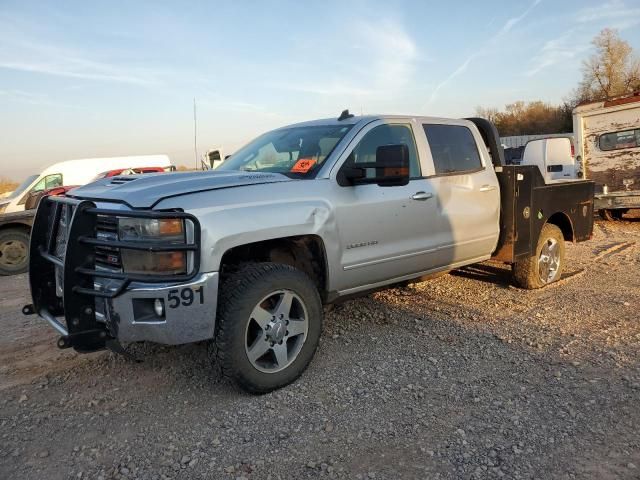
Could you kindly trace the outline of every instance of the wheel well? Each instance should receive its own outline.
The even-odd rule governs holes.
[[[28,225],[20,223],[8,223],[0,226],[0,233],[1,233],[7,230],[21,230],[25,232],[26,234],[30,234],[31,230],[31,229]]]
[[[557,212],[550,217],[547,221],[547,223],[552,224],[558,227],[562,231],[563,235],[565,241],[574,241],[574,232],[572,224],[570,218],[565,214],[561,212]]]
[[[220,270],[222,276],[228,275],[244,263],[253,262],[272,262],[290,265],[306,273],[314,282],[323,300],[326,298],[327,274],[327,266],[325,248],[321,238],[314,235],[306,235],[266,240],[238,246],[226,251],[222,258]]]

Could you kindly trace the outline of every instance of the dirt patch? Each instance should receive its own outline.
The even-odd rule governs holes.
[[[481,264],[411,287],[385,291],[327,309],[326,326],[317,356],[300,380],[279,392],[252,397],[219,380],[202,344],[176,347],[141,344],[131,347],[145,362],[134,363],[109,353],[82,355],[55,347],[56,333],[38,319],[20,315],[20,308],[28,299],[26,275],[0,279],[0,457],[0,478],[125,478],[148,479],[173,478],[421,478],[640,478],[640,325],[637,312],[640,305],[640,223],[637,216],[621,222],[597,223],[593,241],[569,246],[565,277],[556,287],[527,292],[510,286],[508,269],[493,263]]]

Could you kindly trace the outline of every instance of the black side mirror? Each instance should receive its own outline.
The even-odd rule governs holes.
[[[399,144],[395,145],[386,145],[377,147],[376,152],[376,162],[357,163],[350,167],[344,169],[343,174],[347,184],[355,185],[362,184],[377,184],[380,186],[402,186],[407,185],[410,179],[409,156],[409,152],[408,147],[404,144]]]

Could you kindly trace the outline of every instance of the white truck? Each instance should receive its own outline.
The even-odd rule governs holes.
[[[585,177],[596,181],[595,208],[604,219],[619,219],[630,209],[640,208],[640,91],[634,94],[608,100],[584,104],[575,108],[573,114],[574,131],[578,149],[577,153],[582,164]]]
[[[215,170],[105,179],[74,190],[67,197],[47,197],[40,202],[31,238],[30,283],[33,304],[23,306],[24,314],[37,314],[59,332],[58,347],[87,352],[108,348],[124,353],[121,342],[150,341],[173,345],[208,340],[212,357],[226,375],[250,392],[267,392],[292,382],[308,367],[318,344],[323,324],[323,305],[493,258],[513,266],[514,282],[525,288],[540,288],[559,279],[565,264],[565,241],[583,242],[591,237],[593,224],[593,182],[584,181],[546,183],[536,166],[506,166],[496,128],[486,120],[396,116],[354,116],[345,111],[339,117],[286,126],[263,135],[235,153]]]
[[[139,156],[130,156],[99,158],[91,158],[68,160],[56,163],[48,167],[39,174],[29,176],[7,197],[0,199],[0,214],[24,211],[29,196],[48,189],[64,186],[77,186],[84,185],[90,182],[98,175],[103,172],[119,169],[155,166],[160,167],[170,167],[171,163],[168,155],[141,155]]]
[[[103,158],[94,158],[71,160],[56,163],[48,167],[39,174],[30,176],[8,196],[0,199],[0,275],[11,275],[26,272],[28,267],[29,236],[34,215],[33,209],[41,196],[58,187],[83,185],[92,181],[97,175],[110,170],[147,167],[172,167],[168,155],[144,155]]]

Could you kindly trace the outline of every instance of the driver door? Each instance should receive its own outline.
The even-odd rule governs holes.
[[[435,253],[439,242],[437,233],[431,227],[438,224],[435,193],[429,180],[423,178],[412,124],[408,121],[378,121],[366,127],[354,140],[355,145],[339,169],[345,169],[358,163],[375,161],[376,150],[378,146],[403,144],[408,147],[410,162],[410,182],[403,186],[380,186],[376,184],[350,185],[339,185],[340,170],[336,173],[336,220],[341,252],[340,273],[334,287],[343,294],[384,283],[389,280],[425,271],[437,266]]]

